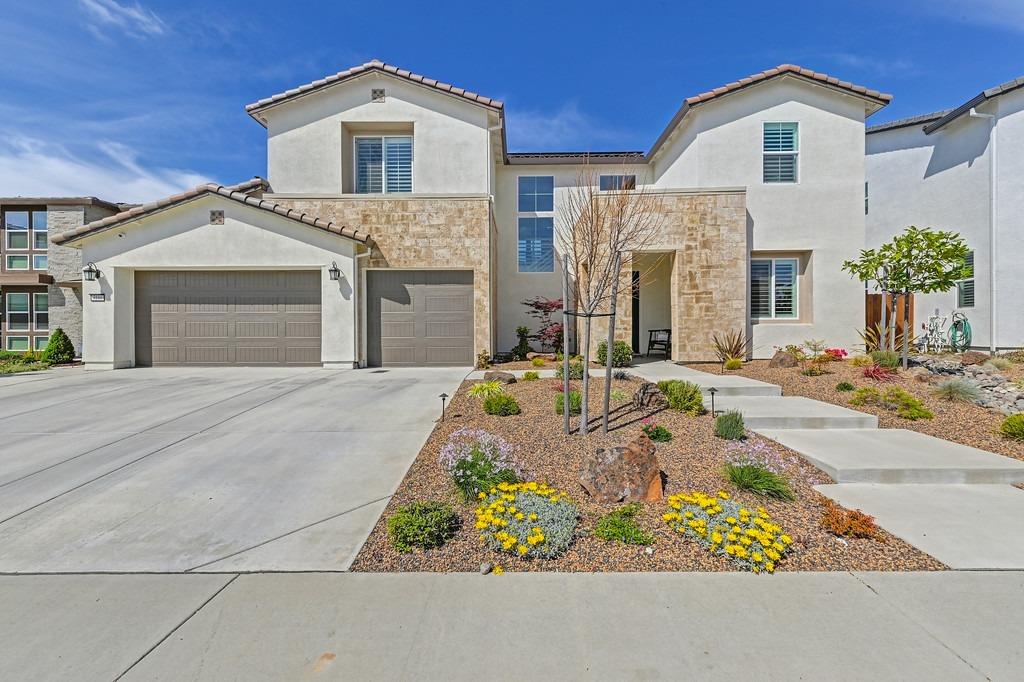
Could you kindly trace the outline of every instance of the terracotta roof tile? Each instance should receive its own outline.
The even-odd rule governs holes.
[[[294,98],[365,74],[372,71],[379,71],[459,97],[480,105],[494,109],[503,109],[503,103],[499,100],[488,97],[402,69],[375,59],[361,65],[355,66],[304,85],[299,86],[246,105],[246,111],[259,121],[256,113],[262,109]]]
[[[303,224],[343,236],[370,246],[374,244],[371,236],[348,226],[339,225],[252,195],[256,191],[269,189],[269,185],[264,179],[256,177],[248,181],[234,185],[225,186],[212,183],[203,184],[186,191],[142,205],[133,207],[116,214],[52,236],[50,241],[56,244],[67,243],[111,228],[116,225],[133,220],[167,207],[197,198],[207,194],[214,194],[259,209],[274,213]]]

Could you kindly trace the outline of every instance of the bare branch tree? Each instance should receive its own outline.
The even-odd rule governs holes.
[[[657,237],[664,222],[661,197],[650,189],[640,185],[635,188],[626,186],[606,191],[600,191],[598,172],[586,164],[579,172],[575,183],[559,201],[557,214],[559,219],[558,242],[562,256],[568,264],[570,293],[577,306],[577,314],[583,318],[583,345],[584,367],[580,424],[580,434],[586,434],[588,430],[589,365],[591,353],[591,329],[593,316],[611,312],[616,289],[628,290],[630,273],[621,268],[622,258],[651,245]],[[609,347],[607,353],[607,379],[610,379],[613,348]],[[608,324],[614,326],[614,317],[609,317]],[[611,385],[606,379],[606,392]]]

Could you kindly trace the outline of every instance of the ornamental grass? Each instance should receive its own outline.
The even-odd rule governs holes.
[[[480,503],[476,511],[476,528],[480,533],[480,542],[491,549],[512,554],[524,559],[553,559],[564,553],[573,542],[579,515],[578,508],[569,499],[567,494],[545,484],[532,482],[510,484],[502,483],[479,495]]]
[[[770,515],[764,508],[749,509],[732,500],[726,492],[722,491],[713,496],[697,491],[669,496],[667,501],[670,511],[662,516],[672,529],[688,538],[693,539],[714,554],[729,558],[738,567],[755,573],[774,572],[778,563],[790,550],[792,539],[782,531],[780,526],[772,522]]]

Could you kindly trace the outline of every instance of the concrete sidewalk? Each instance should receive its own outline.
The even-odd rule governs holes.
[[[733,573],[627,574],[328,574],[56,576],[0,576],[0,679],[64,680],[227,680],[362,679],[385,680],[616,680],[695,679],[923,680],[1018,679],[1024,657],[1018,634],[1024,630],[1024,573],[942,573],[899,574],[797,573],[760,576]]]

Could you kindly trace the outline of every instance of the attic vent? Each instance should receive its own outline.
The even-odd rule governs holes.
[[[224,210],[210,210],[210,225],[224,225]]]
[[[371,90],[371,102],[376,103],[383,103],[385,100],[385,89],[381,88],[377,90],[376,88]]]

